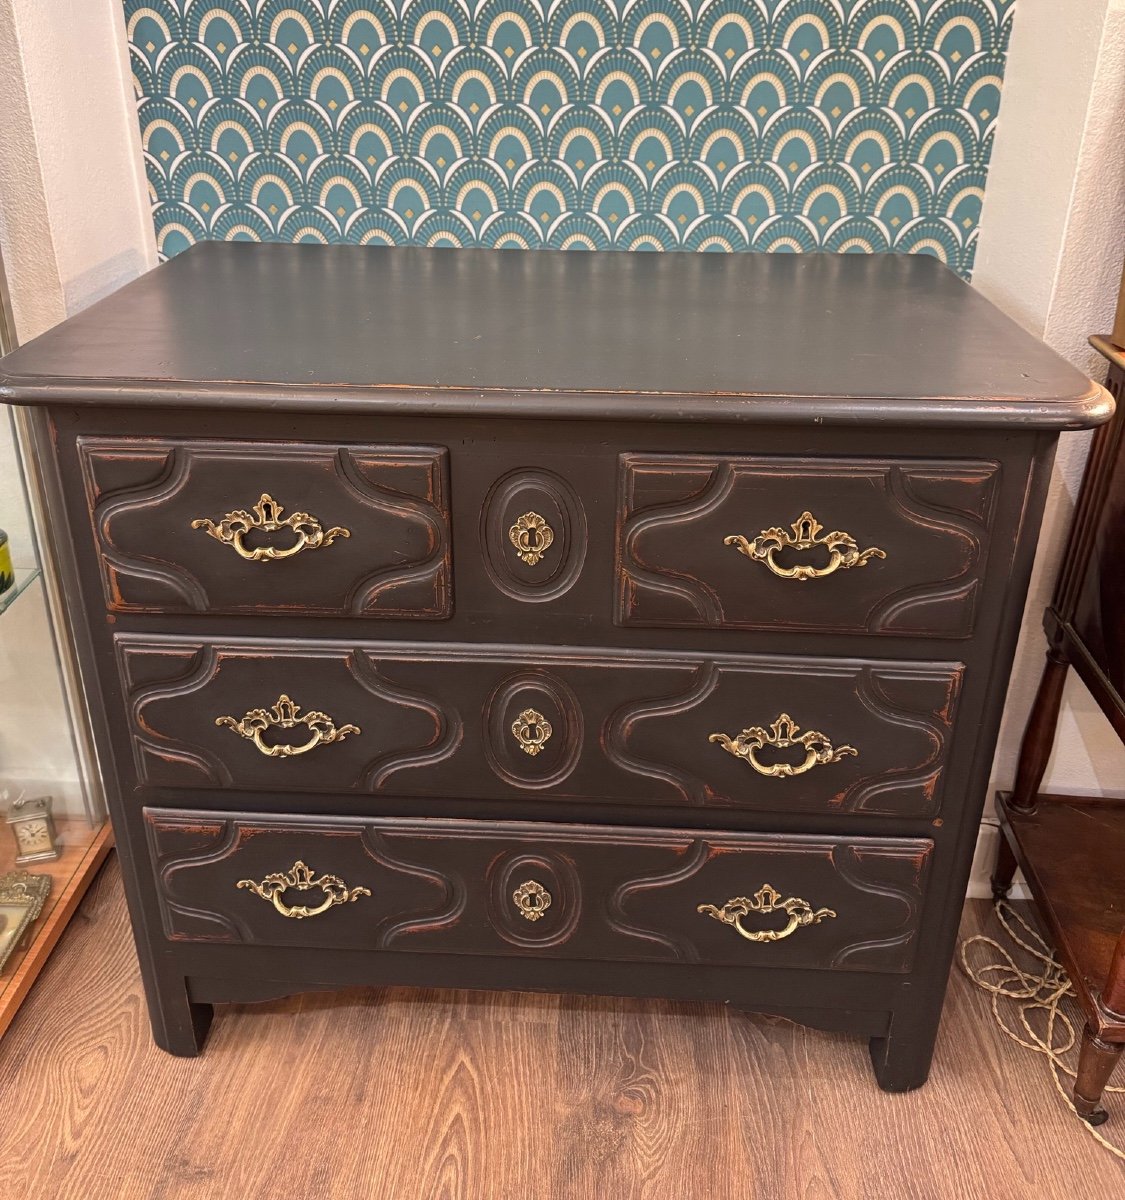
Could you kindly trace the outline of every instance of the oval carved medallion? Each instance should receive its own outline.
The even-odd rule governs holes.
[[[508,942],[524,947],[542,947],[557,946],[572,936],[581,914],[581,883],[575,867],[560,855],[535,849],[502,854],[490,866],[488,880],[488,905],[489,917],[497,933]]]
[[[516,470],[495,481],[482,506],[480,533],[485,569],[493,585],[511,598],[531,604],[554,600],[568,591],[580,576],[587,550],[587,523],[582,503],[572,486],[556,474],[536,467]]]
[[[544,789],[560,783],[574,770],[582,749],[583,721],[577,697],[566,683],[544,672],[528,671],[508,676],[496,686],[484,706],[484,741],[487,760],[493,771],[506,782],[521,789]]]

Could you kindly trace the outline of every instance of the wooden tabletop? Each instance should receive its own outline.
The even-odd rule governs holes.
[[[0,364],[0,398],[18,402],[172,405],[234,404],[247,408],[478,413],[482,415],[778,422],[1012,425],[1073,429],[1101,422],[1113,411],[1109,396],[931,256],[570,253],[203,242],[15,352]]]

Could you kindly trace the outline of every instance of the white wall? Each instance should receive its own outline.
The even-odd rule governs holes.
[[[26,341],[155,264],[156,254],[120,0],[0,0],[0,237],[19,340]],[[34,562],[7,420],[0,421],[0,522],[11,535],[15,560],[23,566]]]
[[[0,237],[18,337],[24,342],[156,263],[156,252],[141,162],[140,139],[131,90],[121,0],[0,0]],[[0,620],[0,783],[54,791],[57,811],[80,813],[81,794],[42,588],[24,594]],[[6,413],[0,421],[0,522],[12,535],[14,560],[24,566],[34,561]]]
[[[974,285],[1094,379],[1104,379],[1106,364],[1085,342],[1089,334],[1110,329],[1125,255],[1125,158],[1119,136],[1125,125],[1125,0],[1068,0],[1064,10],[1047,0],[1018,0],[996,142],[981,221]],[[993,772],[993,790],[1011,787],[1020,737],[1039,679],[1046,645],[1041,624],[1069,529],[1089,442],[1089,434],[1071,434],[1061,440],[1048,501],[1048,508]],[[1043,788],[1075,794],[1125,795],[1125,750],[1083,686],[1073,678],[1067,690],[1054,753]],[[982,890],[992,842],[978,857],[980,871],[974,873],[975,890]]]
[[[142,163],[140,137],[131,87],[121,0],[0,0],[0,107],[3,142],[0,148],[0,230],[18,337],[23,342],[119,286],[156,263],[156,251]]]

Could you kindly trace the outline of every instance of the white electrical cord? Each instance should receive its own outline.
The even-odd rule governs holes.
[[[1077,1115],[1069,1090],[1063,1086],[1061,1075],[1073,1079],[1077,1073],[1063,1059],[1077,1044],[1075,1025],[1060,1006],[1064,998],[1076,996],[1074,989],[1061,965],[1043,940],[1004,899],[994,903],[994,911],[1008,938],[1041,964],[1038,968],[1022,969],[1005,946],[983,933],[963,939],[960,948],[960,966],[965,975],[978,987],[990,994],[993,1016],[1003,1033],[1018,1045],[1048,1057],[1056,1089],[1072,1112]],[[1102,1145],[1120,1159],[1125,1160],[1125,1150],[1109,1141],[1098,1129],[1079,1118],[1081,1125]],[[987,947],[1000,957],[976,966],[970,965],[969,956],[973,947]],[[1016,1001],[1014,1013],[1023,1029],[1023,1034],[1010,1026],[1001,1011],[1001,999]],[[1046,1026],[1043,1037],[1036,1033],[1029,1017],[1037,1012],[1046,1013]],[[1125,1093],[1125,1087],[1106,1087],[1106,1093]],[[1024,940],[1013,928],[1013,922],[1020,926],[1028,940]]]

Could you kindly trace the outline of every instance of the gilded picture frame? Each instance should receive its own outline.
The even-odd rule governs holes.
[[[51,877],[44,875],[34,875],[25,871],[16,871],[0,876],[0,975],[4,972],[9,959],[22,944],[28,931],[41,912],[52,883]]]

